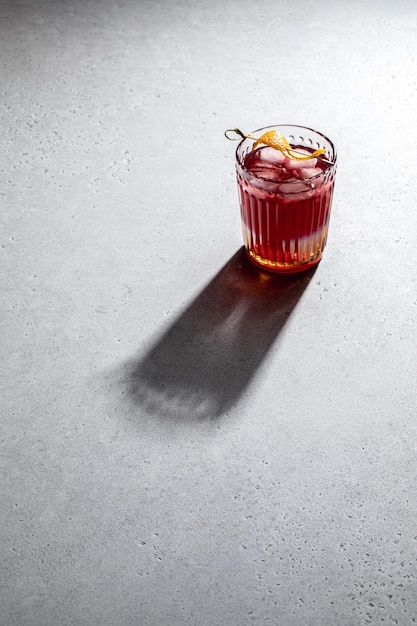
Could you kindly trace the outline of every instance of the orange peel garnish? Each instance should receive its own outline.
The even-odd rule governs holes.
[[[319,149],[310,154],[306,155],[293,149],[286,138],[281,134],[274,130],[266,132],[255,141],[252,148],[254,151],[261,143],[280,151],[284,155],[294,160],[305,161],[319,156],[326,152],[325,148]]]
[[[281,134],[274,130],[266,132],[257,139],[253,145],[252,149],[254,150],[259,144],[264,144],[278,150],[282,152],[286,152],[291,149],[291,147],[287,139]]]

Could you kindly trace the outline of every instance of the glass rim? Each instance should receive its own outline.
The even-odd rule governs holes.
[[[323,133],[312,128],[305,126],[294,124],[286,124],[276,124],[270,125],[251,131],[251,134],[259,133],[262,131],[266,132],[267,130],[278,129],[284,127],[309,131],[318,135],[323,139],[330,144],[332,152],[332,163],[328,169],[335,169],[337,164],[337,150],[332,140]],[[239,153],[239,151],[243,143],[248,140],[253,140],[249,137],[245,137],[238,143],[235,153],[236,163],[241,167],[244,172],[249,173],[251,172],[246,168],[242,159]],[[271,180],[258,175],[251,173],[251,176],[261,181],[267,181],[271,182]],[[313,180],[323,175],[323,171],[319,173],[306,180]],[[285,181],[288,185],[299,183],[299,181]],[[279,184],[278,180],[276,184]]]

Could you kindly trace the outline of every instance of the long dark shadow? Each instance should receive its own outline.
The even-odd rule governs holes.
[[[312,277],[314,270],[291,276],[276,275],[259,270],[249,262],[242,247],[225,265],[215,277],[148,352],[133,362],[129,368],[129,392],[134,401],[152,415],[167,418],[185,420],[218,417],[234,405],[246,388],[282,329],[285,323]]]

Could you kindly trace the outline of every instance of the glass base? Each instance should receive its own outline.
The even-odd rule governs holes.
[[[252,250],[245,249],[248,257],[256,266],[266,271],[281,274],[290,274],[302,272],[307,270],[318,264],[320,262],[323,253],[321,253],[311,261],[302,263],[298,262],[288,263],[283,263],[268,260],[257,255]]]

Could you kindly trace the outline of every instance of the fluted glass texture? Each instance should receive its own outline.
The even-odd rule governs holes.
[[[256,131],[250,135],[258,137],[267,130],[274,129],[286,136],[292,145],[303,146],[311,150],[325,148],[324,158],[332,163],[321,170],[313,170],[314,176],[292,181],[280,181],[263,177],[245,168],[245,157],[252,151],[253,139],[245,139],[239,144],[236,154],[236,165],[244,244],[248,255],[254,263],[270,271],[285,273],[303,271],[320,261],[327,239],[332,202],[336,168],[336,151],[331,141],[316,131],[300,127],[282,125]]]

